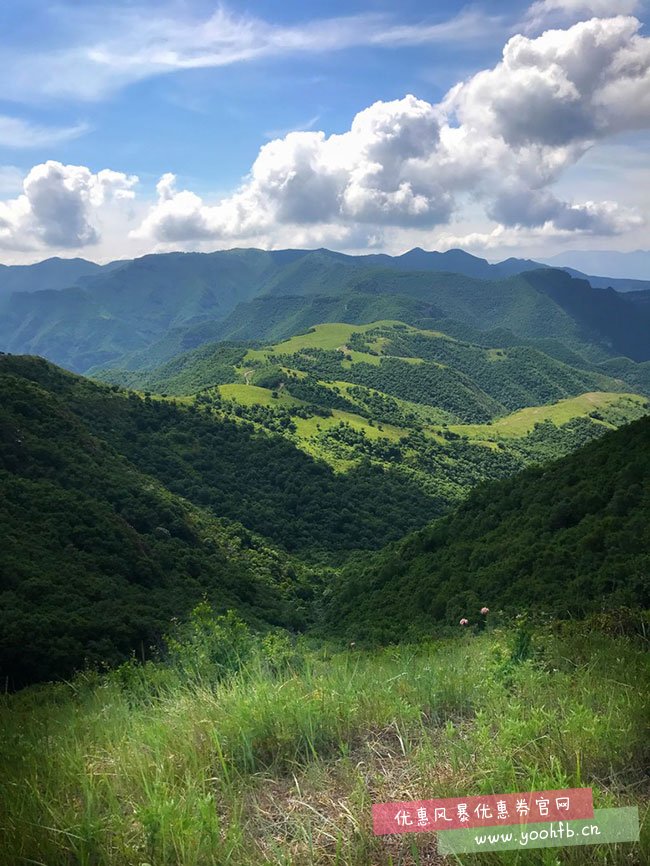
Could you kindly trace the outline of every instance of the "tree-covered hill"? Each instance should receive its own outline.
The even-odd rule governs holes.
[[[23,360],[20,368],[0,361],[0,621],[0,676],[14,687],[37,680],[65,676],[86,663],[115,665],[136,650],[139,656],[169,628],[171,617],[183,617],[205,594],[219,610],[236,609],[253,624],[305,625],[305,603],[311,591],[306,568],[239,524],[221,521],[163,487],[154,477],[143,473],[104,439],[96,435],[67,401],[81,403],[96,386],[85,391],[74,379],[40,361]],[[30,378],[20,375],[29,366],[39,369]],[[110,392],[103,395],[110,416]]]
[[[470,387],[481,393],[488,416],[575,395],[590,390],[618,390],[627,385],[625,377],[607,374],[565,350],[566,363],[526,345],[499,345],[490,340],[481,344],[428,329],[416,328],[399,321],[376,321],[356,327],[334,322],[307,328],[293,338],[249,349],[246,343],[214,342],[179,354],[159,366],[141,370],[96,369],[95,378],[123,386],[187,396],[212,385],[244,380],[242,370],[249,366],[257,368],[264,364],[278,364],[331,380],[343,380],[389,392],[394,378],[394,396],[444,408],[445,397],[442,388],[427,389],[420,379],[428,372],[446,370],[445,375],[453,378],[453,392],[459,396]],[[467,394],[459,403],[459,416],[472,414],[471,401]],[[629,362],[629,372],[643,366]],[[350,349],[354,364],[347,361]],[[474,332],[476,340],[482,336]]]
[[[345,280],[332,280],[317,293],[309,290],[309,282],[300,284],[300,293],[281,295],[264,294],[237,306],[221,321],[213,325],[208,339],[248,341],[255,340],[282,340],[320,323],[340,321],[356,325],[384,319],[396,319],[416,326],[446,330],[466,328],[481,343],[493,331],[508,332],[516,342],[543,347],[544,342],[560,344],[563,351],[577,352],[583,365],[602,362],[617,354],[644,362],[650,353],[645,336],[650,328],[650,308],[641,302],[633,306],[626,297],[611,290],[594,289],[583,280],[571,278],[563,272],[550,269],[522,274],[502,279],[478,279],[456,274],[405,272],[385,268],[368,270],[355,269]],[[180,352],[177,341],[201,339],[194,326],[189,326],[176,336],[176,344],[153,345],[134,356],[126,356],[114,365],[134,370],[148,367],[149,352]],[[300,261],[303,272],[311,263]]]
[[[456,623],[464,616],[476,625],[482,605],[512,613],[525,609],[576,616],[608,606],[647,606],[650,602],[650,419],[643,418],[585,446],[574,454],[547,466],[531,468],[509,480],[479,486],[457,510],[378,554],[345,569],[327,602],[326,627],[348,637],[387,641],[425,635],[436,622]]]
[[[241,369],[260,384],[235,382],[208,388],[191,397],[169,398],[143,395],[87,380],[35,357],[0,355],[0,612],[4,630],[0,643],[0,672],[15,684],[67,674],[85,661],[116,663],[134,649],[141,653],[160,636],[173,616],[181,616],[205,593],[218,609],[235,608],[254,624],[304,625],[309,617],[313,581],[306,561],[335,565],[400,538],[449,510],[481,480],[507,477],[532,462],[546,462],[647,411],[646,399],[621,392],[593,392],[543,407],[529,407],[485,423],[461,424],[450,408],[396,397],[353,379],[354,370],[381,371],[380,352],[404,351],[401,374],[442,363],[439,354],[468,370],[456,381],[451,367],[449,395],[480,366],[508,364],[507,350],[483,350],[438,336],[395,323],[382,323],[357,331],[346,325],[328,326],[274,347],[216,346],[216,354],[198,350],[191,369],[176,368],[173,374],[191,385],[205,375],[239,376]],[[541,378],[556,374],[555,387],[582,387],[586,382],[553,361]],[[472,383],[481,404],[475,422],[502,404]],[[341,340],[347,341],[341,352],[328,348]],[[389,389],[392,367],[382,382]],[[281,366],[290,357],[295,368]]]

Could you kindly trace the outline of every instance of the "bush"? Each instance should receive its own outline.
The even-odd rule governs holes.
[[[231,609],[224,615],[215,615],[209,604],[204,601],[194,608],[187,623],[177,626],[175,635],[168,635],[165,640],[170,659],[187,676],[198,681],[206,680],[218,681],[240,670],[252,655],[255,643],[254,638],[248,626]]]

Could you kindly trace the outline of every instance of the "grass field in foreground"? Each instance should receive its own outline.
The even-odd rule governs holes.
[[[438,863],[615,866],[648,862],[647,693],[648,661],[641,638],[607,636],[573,621],[558,635],[549,629],[534,632],[528,645],[525,628],[487,631],[423,645],[344,651],[317,644],[293,646],[282,634],[256,642],[237,631],[227,653],[218,629],[200,633],[176,651],[175,665],[126,665],[104,678],[89,673],[72,682],[0,697],[0,863],[57,866],[225,866],[334,866],[406,866]],[[637,804],[645,827],[641,843],[463,856],[463,860],[439,860],[432,835],[373,837],[371,803],[384,801],[575,787],[593,787],[595,808]]]

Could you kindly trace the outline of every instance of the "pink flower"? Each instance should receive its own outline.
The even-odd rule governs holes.
[[[468,625],[468,621],[466,618],[462,618],[460,621],[460,625],[462,626],[466,626]]]
[[[489,612],[489,608],[487,607],[483,607],[480,612],[481,612],[482,615],[487,615]]]

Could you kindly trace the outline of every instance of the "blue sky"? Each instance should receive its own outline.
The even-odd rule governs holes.
[[[416,245],[440,249],[458,244],[493,259],[505,254],[552,254],[571,247],[629,249],[647,245],[650,102],[650,79],[644,3],[620,0],[615,18],[604,0],[546,0],[490,3],[356,2],[215,3],[204,0],[111,3],[34,0],[6,0],[0,8],[0,41],[3,57],[0,108],[0,261],[23,262],[61,253],[103,260],[162,249],[211,249],[235,246],[325,245],[354,251],[369,248],[398,252]]]

